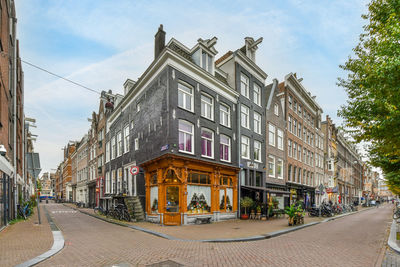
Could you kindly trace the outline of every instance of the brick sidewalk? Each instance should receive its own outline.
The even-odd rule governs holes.
[[[180,239],[194,240],[215,239],[220,239],[241,238],[261,235],[281,230],[293,228],[292,226],[288,226],[288,220],[285,216],[278,219],[274,218],[266,221],[256,220],[232,220],[217,222],[210,224],[195,225],[175,226],[165,226],[153,223],[147,222],[128,223],[128,224],[144,228]],[[318,218],[320,217],[309,217],[306,213],[305,220],[305,224],[313,222],[319,222],[325,220],[326,217]],[[94,209],[79,208],[79,210],[92,214],[94,214]],[[77,207],[72,204],[64,204],[66,205],[75,208]],[[365,208],[359,208],[360,211]]]
[[[47,204],[41,204],[41,225],[37,224],[38,220],[37,211],[35,207],[35,213],[27,220],[10,225],[0,232],[0,266],[14,266],[31,259],[49,250],[53,243],[53,236],[50,227],[46,218],[43,206]]]

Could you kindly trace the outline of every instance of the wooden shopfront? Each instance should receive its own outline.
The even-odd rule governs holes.
[[[195,223],[197,218],[209,218],[214,221],[224,220],[237,217],[237,174],[239,169],[237,168],[174,155],[166,155],[141,165],[145,171],[146,193],[146,216],[147,220],[166,225],[178,225]]]

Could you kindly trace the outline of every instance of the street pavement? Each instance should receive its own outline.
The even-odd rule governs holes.
[[[47,251],[52,247],[53,241],[53,236],[44,211],[42,203],[41,206],[41,222],[40,226],[38,223],[37,208],[34,209],[34,214],[25,221],[10,225],[0,232],[0,266],[14,266],[31,259]]]
[[[50,205],[48,210],[58,226],[63,232],[65,240],[65,247],[61,252],[41,263],[37,266],[162,266],[161,262],[169,261],[170,266],[205,266],[376,266],[381,265],[384,257],[387,232],[391,219],[392,206],[388,205],[355,214],[300,230],[274,238],[250,242],[222,243],[205,243],[193,241],[182,241],[168,240],[144,233],[139,231],[105,222],[79,212],[72,212],[71,208],[60,205]]]

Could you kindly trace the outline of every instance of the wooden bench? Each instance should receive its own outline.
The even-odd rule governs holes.
[[[206,217],[197,217],[195,221],[195,224],[202,224],[211,223],[212,216],[208,216]]]

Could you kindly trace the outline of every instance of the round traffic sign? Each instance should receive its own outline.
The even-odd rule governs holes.
[[[131,166],[130,173],[133,175],[135,175],[139,173],[139,167],[137,166],[133,166],[132,168]]]

